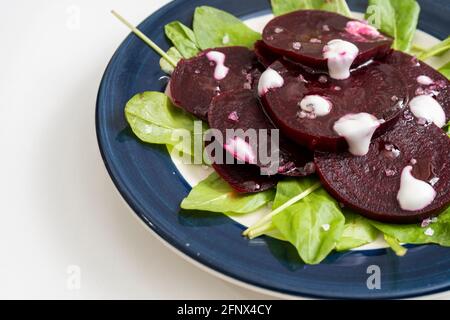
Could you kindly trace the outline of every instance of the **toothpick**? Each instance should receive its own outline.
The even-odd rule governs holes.
[[[129,22],[123,17],[119,14],[113,10],[110,12],[119,20],[130,29],[137,36],[160,55],[170,64],[174,67],[176,67],[177,63],[168,55],[162,49],[143,33],[136,27]]]

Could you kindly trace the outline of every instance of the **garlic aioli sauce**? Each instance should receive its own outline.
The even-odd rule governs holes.
[[[445,126],[446,122],[446,116],[444,111],[442,107],[433,97],[426,95],[420,95],[410,100],[410,110],[414,116],[420,119],[424,119],[430,122],[432,122],[436,125],[441,128]]]
[[[299,104],[306,118],[309,115],[311,119],[328,115],[331,112],[332,106],[331,102],[327,99],[319,95],[308,95],[303,98]]]
[[[269,89],[278,88],[282,87],[284,84],[284,80],[280,74],[274,70],[270,68],[268,68],[262,74],[259,80],[258,87],[258,92],[259,96],[263,96],[267,93]]]
[[[337,80],[344,80],[350,78],[350,70],[352,65],[359,53],[359,50],[353,43],[338,39],[336,39],[331,41],[324,47],[323,51],[323,55],[326,60],[327,58],[328,69],[330,77]]]
[[[349,114],[342,117],[337,121],[335,123],[333,129],[339,136],[344,137],[348,144],[350,153],[356,156],[363,156],[368,153],[372,137],[377,128],[379,127],[382,122],[372,115],[367,113],[360,113],[358,114]]]
[[[417,211],[423,209],[432,203],[436,196],[436,192],[431,185],[421,180],[416,179],[412,175],[413,166],[408,166],[403,169],[401,176],[400,188],[397,195],[397,199],[402,209],[408,211]]]
[[[211,61],[215,63],[215,66],[214,77],[216,80],[220,80],[224,79],[227,75],[229,71],[229,68],[224,65],[226,56],[221,52],[215,51],[211,51],[206,54],[206,56],[210,62]]]

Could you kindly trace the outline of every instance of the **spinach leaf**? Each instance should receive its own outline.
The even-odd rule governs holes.
[[[194,128],[194,117],[175,107],[171,104],[170,100],[165,94],[158,92],[144,92],[136,95],[128,101],[125,107],[125,117],[131,128],[138,138],[147,143],[162,144],[170,145],[187,154],[192,154],[192,147],[191,145],[192,139],[186,143],[180,142],[180,137],[193,134]]]
[[[418,20],[420,12],[420,7],[415,0],[404,0],[400,1],[394,0],[369,0],[369,5],[366,14],[366,18],[369,22],[372,25],[391,36],[395,38],[393,46],[395,49],[408,52],[411,48],[414,35],[417,28]]]
[[[450,137],[450,120],[444,128],[444,130],[446,130],[448,136]]]
[[[299,10],[310,9],[315,9],[329,11],[338,13],[346,16],[351,17],[351,12],[345,0],[271,0],[272,8],[274,15],[277,16],[285,14],[291,12]]]
[[[450,37],[449,37],[440,43],[432,47],[419,55],[418,58],[422,60],[425,60],[431,57],[435,56],[439,56],[450,50]]]
[[[174,67],[163,58],[161,58],[160,61],[160,66],[163,72],[164,72],[171,75],[174,70]],[[174,47],[171,47],[167,52],[167,53],[172,59],[178,63],[183,57],[179,51]]]
[[[190,58],[196,56],[200,51],[198,47],[196,37],[193,31],[179,21],[175,21],[170,23],[165,26],[165,32],[167,37],[171,40],[174,45],[184,58]]]
[[[344,230],[336,246],[337,251],[344,251],[360,247],[361,246],[372,242],[376,240],[379,233],[377,229],[373,227],[367,219],[344,208],[345,223]]]
[[[437,217],[436,221],[431,223],[428,227],[422,227],[418,224],[404,225],[386,224],[379,222],[371,221],[372,225],[385,234],[395,239],[401,243],[416,244],[426,244],[433,243],[449,247],[450,245],[450,208],[449,208]]]
[[[244,46],[250,48],[252,48],[255,42],[261,38],[261,34],[253,30],[247,26],[237,18],[230,14],[224,11],[207,6],[202,6],[195,9],[193,28],[199,47],[204,50],[210,48],[229,46]]]
[[[340,209],[338,204],[325,190],[321,188],[312,193],[307,197],[276,215],[271,219],[274,225],[285,239],[295,246],[300,256],[305,263],[312,264],[319,264],[335,247],[337,242],[341,236],[344,228],[345,219]],[[277,187],[277,194],[274,203],[274,207],[278,206],[306,190],[318,182],[316,178],[304,178],[302,179],[293,179],[280,182]]]
[[[439,67],[439,72],[443,74],[445,76],[450,80],[450,62],[449,62],[446,64],[440,68]]]
[[[393,237],[390,236],[385,234],[384,237],[384,238],[386,242],[395,253],[398,256],[403,256],[407,253],[407,249],[402,246],[398,241],[398,240]]]
[[[233,214],[231,213],[239,214],[250,213],[260,208],[274,199],[274,190],[269,190],[254,194],[249,194],[245,195],[236,193],[230,186],[215,173],[212,173],[208,178],[202,181],[192,189],[188,196],[182,201],[181,208],[191,210],[198,210]]]

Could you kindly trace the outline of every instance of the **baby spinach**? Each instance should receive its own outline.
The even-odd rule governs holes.
[[[239,194],[233,190],[230,186],[215,173],[212,173],[208,178],[202,181],[192,189],[188,196],[181,202],[181,208],[191,210],[209,211],[213,212],[241,214],[253,212],[273,200],[275,194],[274,190],[269,190],[254,194]]]
[[[172,47],[166,52],[168,56],[170,56],[177,64],[183,57],[179,51],[174,47]],[[161,58],[160,61],[160,66],[162,71],[168,74],[172,74],[173,70],[174,72],[174,67],[168,62],[163,58]]]
[[[382,222],[371,221],[371,224],[376,228],[385,234],[395,239],[401,243],[416,244],[426,244],[433,243],[449,247],[450,245],[450,208],[449,208],[437,217],[436,221],[432,222],[427,226],[423,227],[419,224],[400,225],[380,223]]]
[[[443,74],[445,76],[450,80],[450,62],[449,62],[443,66],[439,68],[439,72]]]
[[[272,8],[274,15],[277,16],[285,14],[291,12],[299,10],[309,9],[313,9],[329,11],[338,13],[346,16],[351,17],[351,12],[345,0],[271,0]]]
[[[305,263],[312,264],[319,264],[335,247],[337,242],[341,236],[344,229],[345,219],[341,211],[337,202],[323,189],[318,189],[299,202],[289,207],[273,217],[272,220],[273,224],[285,239],[295,246],[300,256]],[[277,187],[277,194],[274,203],[274,207],[279,206],[317,183],[317,178],[304,178],[302,179],[293,179],[280,182]]]
[[[240,20],[227,12],[207,6],[196,7],[194,17],[193,28],[199,47],[203,50],[210,48],[229,46],[244,46],[250,48],[252,48],[255,42],[261,38],[261,34],[253,30],[247,26]]]
[[[449,37],[440,43],[432,47],[419,55],[418,58],[422,60],[425,60],[431,57],[435,56],[439,56],[450,50],[450,37]]]
[[[171,40],[174,45],[184,58],[190,58],[196,56],[200,51],[197,44],[197,40],[195,35],[193,31],[188,27],[178,21],[175,21],[170,23],[165,26],[165,32],[167,37]]]
[[[398,256],[403,256],[407,253],[407,249],[401,245],[397,239],[388,235],[384,234],[384,238],[386,242],[395,253]]]
[[[162,144],[170,145],[187,154],[192,154],[192,149],[191,144],[184,144],[178,139],[186,134],[192,134],[194,130],[194,122],[195,118],[180,109],[173,106],[169,99],[165,94],[158,92],[144,92],[136,95],[128,101],[125,107],[125,117],[131,128],[138,138],[147,143]]]
[[[344,251],[360,247],[361,246],[372,242],[376,240],[379,234],[378,230],[371,225],[369,220],[361,216],[350,211],[351,210],[344,209],[345,221],[344,230],[336,246],[336,251]]]
[[[420,5],[414,0],[403,0],[399,1],[395,0],[369,0],[369,5],[366,14],[366,19],[374,26],[394,38],[393,48],[399,50],[408,52],[411,48],[414,35],[416,31],[420,12]]]

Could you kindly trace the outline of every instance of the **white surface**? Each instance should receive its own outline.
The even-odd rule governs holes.
[[[240,299],[259,299],[267,297],[222,281],[185,261],[156,240],[124,203],[116,191],[103,165],[97,146],[94,127],[95,100],[100,79],[113,52],[129,32],[108,13],[111,8],[116,9],[132,21],[139,22],[167,1],[145,0],[55,0],[19,1],[10,2],[0,13],[0,35],[2,42],[0,53],[0,94],[1,100],[0,115],[3,121],[0,131],[0,149],[2,153],[0,164],[1,219],[0,224],[0,298],[117,298]],[[79,266],[81,273],[80,290],[70,290],[67,284],[69,277],[67,272],[74,269],[69,266]],[[76,28],[76,21],[72,15],[80,10],[80,29]]]

